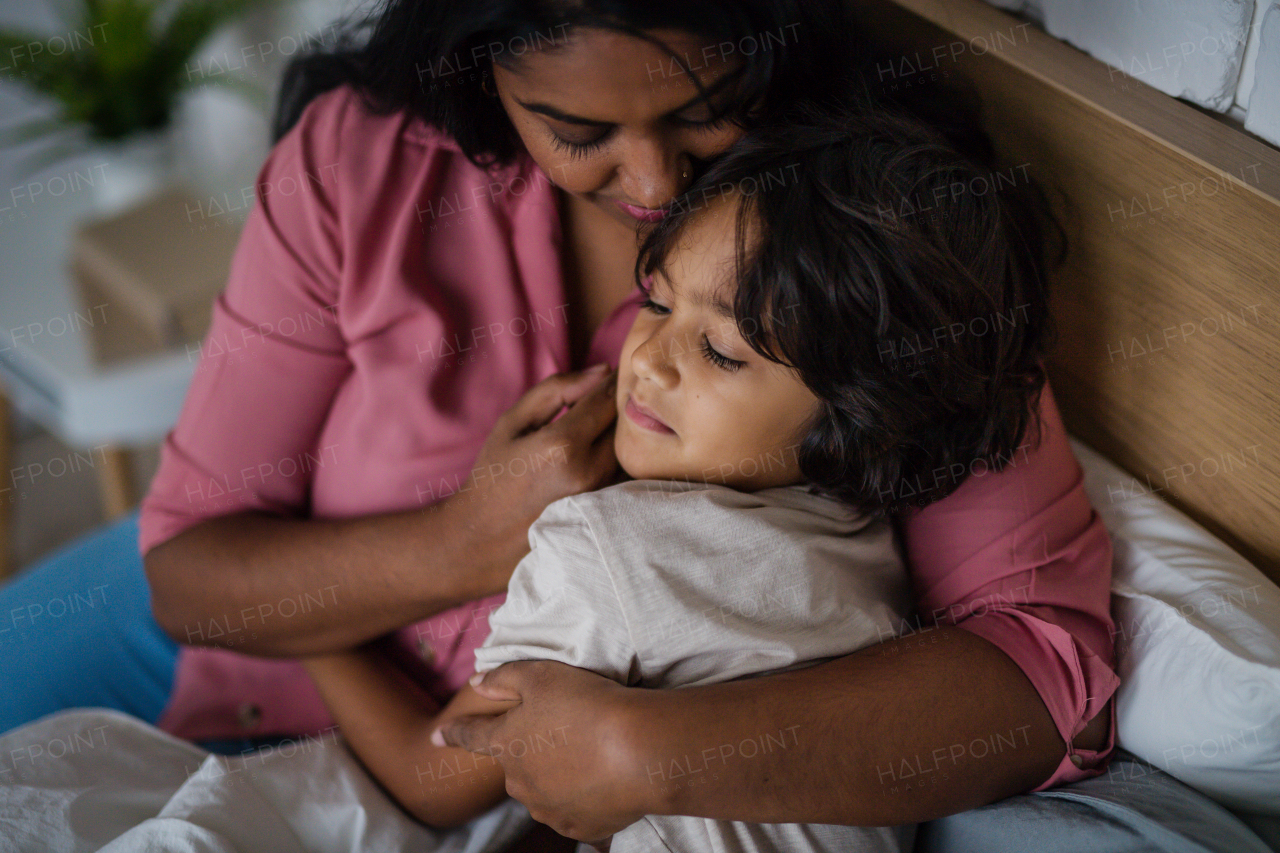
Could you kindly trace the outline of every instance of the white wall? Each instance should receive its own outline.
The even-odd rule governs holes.
[[[252,184],[269,148],[269,115],[281,73],[288,60],[310,46],[332,46],[338,32],[334,22],[357,6],[355,0],[302,0],[252,16],[225,30],[204,47],[187,70],[193,86],[184,99],[178,123],[181,151],[201,177],[199,188],[211,193],[236,190]]]
[[[1047,32],[1075,46],[1128,75],[1159,90],[1242,121],[1246,129],[1280,146],[1280,0],[987,0],[994,5],[1023,14],[1042,25]]]

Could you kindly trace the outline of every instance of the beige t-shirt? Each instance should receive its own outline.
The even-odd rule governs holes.
[[[553,660],[588,669],[627,685],[670,688],[718,682],[808,665],[857,650],[899,633],[912,609],[910,585],[888,521],[871,522],[833,501],[798,485],[749,493],[713,485],[645,480],[628,482],[551,503],[530,530],[531,551],[513,573],[505,603],[490,615],[491,634],[475,655],[478,672],[515,660]],[[649,816],[613,837],[612,853],[658,850],[888,851],[911,848],[911,827],[883,829],[789,824],[748,824],[683,817]],[[807,733],[783,730],[736,744],[715,744],[695,756],[680,756],[648,770],[655,785],[701,784],[764,751],[795,747]]]

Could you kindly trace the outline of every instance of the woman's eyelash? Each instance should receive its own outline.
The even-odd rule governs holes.
[[[731,359],[715,350],[712,346],[708,338],[704,334],[703,341],[703,351],[705,356],[718,367],[734,372],[741,368],[746,363],[738,360]]]
[[[568,153],[574,158],[584,157],[603,146],[612,132],[607,132],[596,139],[583,143],[567,140],[552,132],[551,139],[553,146],[560,150]]]
[[[644,309],[660,315],[665,315],[670,313],[670,309],[655,302],[651,298],[647,297],[640,302],[640,307]]]

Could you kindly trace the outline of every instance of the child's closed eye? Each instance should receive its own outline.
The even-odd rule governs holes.
[[[735,372],[745,365],[747,362],[732,359],[715,350],[708,337],[704,334],[703,339],[703,352],[706,358],[717,366],[731,372]]]
[[[663,316],[670,314],[671,309],[661,305],[653,300],[651,297],[647,297],[640,303],[640,307],[658,315]]]

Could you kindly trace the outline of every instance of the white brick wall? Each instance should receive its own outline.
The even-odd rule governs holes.
[[[1249,37],[1240,74],[1240,80],[1236,95],[1236,107],[1242,114],[1248,107],[1255,77],[1254,71],[1259,45],[1261,30],[1260,24],[1267,9],[1272,4],[1273,0],[1257,0],[1252,23],[1249,29]]]
[[[987,0],[993,5],[1020,13],[1041,24],[1046,31],[1112,66],[1118,82],[1127,75],[1166,93],[1244,121],[1246,129],[1280,146],[1280,0]]]
[[[1225,111],[1234,103],[1249,26],[1253,16],[1254,0],[1134,0],[1130,2],[1085,2],[1081,0],[1044,0],[1045,30],[1083,49],[1115,68],[1164,92],[1218,111]]]
[[[1043,0],[987,0],[993,5],[1015,12],[1021,13],[1038,22],[1043,22]]]
[[[1280,2],[1272,2],[1260,16],[1257,28],[1260,34],[1256,56],[1252,71],[1251,92],[1246,96],[1248,108],[1245,124],[1246,129],[1280,145]]]

